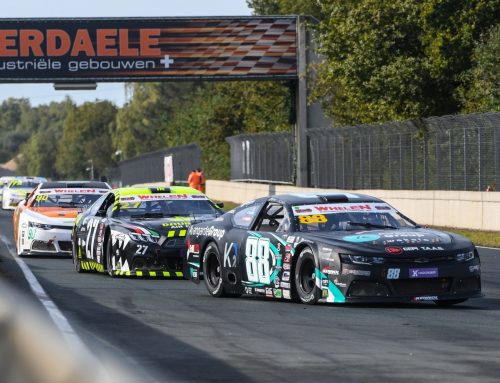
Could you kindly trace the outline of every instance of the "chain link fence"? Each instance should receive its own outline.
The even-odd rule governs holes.
[[[294,138],[292,134],[288,133],[264,133],[262,134],[247,134],[229,137],[226,139],[230,146],[230,158],[231,180],[236,181],[252,181],[276,183],[290,184],[294,183]]]
[[[336,128],[317,128],[308,130],[309,182],[311,187],[349,189],[400,189],[423,190],[470,190],[483,191],[489,186],[500,187],[500,113],[475,114],[435,117],[409,121]],[[289,133],[233,136],[227,139],[231,146],[231,180],[294,183],[293,135]]]
[[[160,150],[148,153],[129,159],[120,162],[117,168],[107,169],[107,175],[110,182],[115,186],[126,186],[140,183],[161,182],[165,182],[165,157],[172,156],[173,177],[175,185],[186,184],[189,173],[194,169],[201,167],[201,150],[199,146],[194,144],[187,145]]]

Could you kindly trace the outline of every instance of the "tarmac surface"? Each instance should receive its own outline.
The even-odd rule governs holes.
[[[441,308],[431,303],[404,305],[321,305],[311,306],[249,297],[216,299],[209,296],[203,284],[198,286],[188,281],[112,278],[106,275],[76,273],[71,258],[23,258],[43,288],[67,319],[78,335],[92,353],[98,356],[111,355],[134,369],[140,370],[152,382],[198,381],[209,382],[417,382],[425,381],[456,382],[499,382],[500,372],[500,250],[481,248],[483,298],[474,299],[450,308]],[[0,277],[31,296],[31,290],[12,255],[13,243],[11,213],[0,212]]]

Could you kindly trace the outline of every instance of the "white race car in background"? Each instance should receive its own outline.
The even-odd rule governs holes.
[[[3,199],[3,193],[4,189],[8,184],[9,183],[17,177],[13,176],[2,176],[4,177],[0,177],[0,203],[2,203]]]
[[[66,182],[48,182],[40,184],[27,199],[18,205],[13,215],[14,235],[18,255],[71,255],[71,232],[77,215],[88,208],[98,199],[110,190],[110,186],[104,182],[82,181],[68,181]]]
[[[14,210],[18,203],[25,199],[29,193],[31,193],[41,182],[45,182],[47,180],[42,177],[16,177],[7,184],[3,191],[2,205],[2,209],[7,210]]]

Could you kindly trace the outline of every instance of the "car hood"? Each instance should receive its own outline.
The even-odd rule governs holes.
[[[64,208],[54,207],[38,207],[36,208],[30,208],[31,211],[49,218],[70,218],[74,219],[83,209]]]
[[[189,217],[185,216],[175,217],[169,217],[157,219],[122,220],[115,221],[120,225],[132,231],[139,233],[139,231],[144,231],[144,235],[151,231],[151,230],[161,235],[168,236],[172,236],[172,231],[176,232],[186,229],[193,224],[212,220],[216,217],[212,215],[202,215],[204,216]]]
[[[379,255],[395,256],[402,255],[416,255],[437,256],[444,255],[459,250],[470,249],[474,245],[467,239],[455,234],[428,229],[420,228],[414,229],[381,230],[347,231],[338,231],[311,233],[301,233],[304,239],[331,246],[356,253],[373,253]]]

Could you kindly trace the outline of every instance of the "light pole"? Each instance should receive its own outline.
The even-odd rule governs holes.
[[[93,160],[91,159],[87,161],[90,165],[90,167],[87,167],[86,170],[89,171],[90,171],[90,180],[94,180],[94,171]]]

